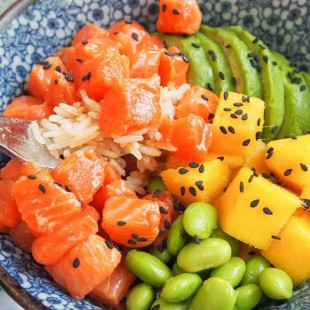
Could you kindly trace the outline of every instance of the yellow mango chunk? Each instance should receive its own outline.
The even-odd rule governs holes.
[[[260,249],[267,249],[271,244],[273,240],[273,236],[277,236],[297,208],[301,207],[302,203],[298,196],[260,176],[247,167],[242,167],[231,182],[226,191],[215,203],[219,213],[219,223],[221,228],[228,234],[243,242]]]
[[[261,138],[264,116],[264,111],[265,103],[261,100],[256,98],[252,98],[233,92],[222,92],[220,96],[220,101],[213,120],[212,131],[213,129],[213,140],[209,151],[214,153],[235,155],[243,157],[248,157],[255,151],[257,142]]]
[[[199,164],[192,162],[188,166],[175,169],[168,169],[161,172],[161,176],[169,192],[177,196],[182,204],[186,207],[188,205],[193,202],[199,201],[206,202],[212,202],[222,194],[230,179],[231,171],[228,166],[218,159]]]
[[[272,141],[267,144],[266,159],[266,163],[269,168],[283,184],[286,187],[290,188],[300,194],[307,185],[310,185],[310,134],[292,138],[288,138]]]
[[[310,211],[302,211],[291,217],[288,223],[278,235],[279,239],[275,239],[267,250],[260,252],[264,257],[271,262],[274,266],[283,270],[290,276],[295,286],[296,285],[300,284],[310,278],[310,265],[309,261],[310,255]]]

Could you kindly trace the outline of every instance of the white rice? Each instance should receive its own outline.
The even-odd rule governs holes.
[[[65,103],[60,103],[54,110],[55,114],[51,115],[48,119],[44,119],[38,122],[33,120],[31,127],[34,136],[40,144],[45,144],[52,155],[58,158],[66,158],[73,152],[83,149],[90,149],[95,151],[105,157],[118,171],[126,180],[130,187],[142,196],[145,192],[144,188],[147,184],[150,172],[155,171],[158,167],[158,159],[162,154],[163,151],[175,151],[176,149],[173,145],[162,140],[162,134],[155,128],[146,128],[140,131],[119,137],[109,138],[102,133],[99,125],[100,103],[95,101],[88,97],[85,91],[81,91],[81,95],[82,101],[69,105]],[[170,90],[164,86],[161,90],[161,95],[160,104],[163,115],[168,115],[171,120],[174,116],[175,103],[182,98],[186,90],[191,86],[185,84],[175,90]],[[137,167],[138,171],[134,171],[128,176],[126,176],[126,161],[121,157],[125,154],[132,154],[136,159]]]

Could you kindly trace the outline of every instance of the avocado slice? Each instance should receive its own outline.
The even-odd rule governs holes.
[[[235,91],[235,86],[234,81],[228,60],[226,56],[223,52],[221,48],[218,44],[201,32],[196,32],[196,36],[199,40],[201,45],[205,52],[205,54],[212,68],[215,79],[215,93],[220,96],[221,91]]]
[[[189,66],[187,74],[188,83],[192,85],[196,85],[214,91],[214,78],[212,68],[206,56],[202,47],[201,47],[199,39],[192,35],[187,37],[178,35],[164,34],[158,34],[163,40],[168,47],[174,46],[178,47],[181,52],[185,54],[189,61]]]
[[[236,80],[236,89],[237,91],[246,95],[255,97],[262,98],[262,84],[260,74],[257,68],[254,68],[249,59],[248,55],[250,51],[247,46],[243,43],[235,33],[227,29],[221,28],[213,28],[202,24],[200,31],[220,45],[222,50],[228,58],[233,75]]]
[[[285,111],[284,94],[284,85],[281,70],[276,61],[271,51],[267,48],[263,42],[240,26],[230,26],[228,29],[236,33],[239,37],[247,46],[251,52],[248,56],[253,63],[257,63],[261,71],[261,76],[263,88],[263,99],[265,102],[265,109],[264,122],[263,137],[267,142],[271,140],[275,139],[283,123]]]
[[[282,69],[283,79],[284,83],[285,97],[285,116],[284,121],[277,138],[281,138],[289,136],[296,136],[305,134],[310,132],[310,86],[304,76],[304,74],[299,73],[298,70],[290,65],[290,62],[282,55],[276,52],[272,52],[277,62]]]

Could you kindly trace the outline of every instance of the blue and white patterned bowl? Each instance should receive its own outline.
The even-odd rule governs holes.
[[[74,33],[83,25],[90,22],[106,27],[115,22],[123,19],[139,21],[153,31],[158,11],[158,1],[143,0],[39,0],[20,0],[0,19],[0,113],[11,99],[24,92],[25,81],[32,65],[48,56],[60,48],[69,44]],[[273,49],[281,52],[291,59],[292,63],[306,70],[310,68],[310,0],[205,0],[200,2],[204,18],[204,22],[214,26],[225,26],[233,24],[240,24],[261,38]],[[103,309],[86,300],[76,302],[56,286],[41,266],[35,263],[29,254],[25,253],[15,246],[7,236],[0,235],[0,275],[2,283],[10,293],[14,295],[26,309],[39,309],[47,307],[51,309]],[[296,290],[292,299],[286,303],[274,303],[265,305],[260,309],[291,309],[306,310],[310,309],[310,284],[306,284]],[[2,165],[6,158],[1,157]]]

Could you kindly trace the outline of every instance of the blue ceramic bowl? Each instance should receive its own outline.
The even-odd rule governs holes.
[[[69,44],[74,33],[83,25],[90,22],[106,27],[115,22],[123,19],[139,21],[150,30],[154,30],[154,25],[157,18],[158,8],[158,1],[144,0],[55,0],[20,0],[3,15],[0,21],[0,113],[13,97],[23,93],[26,79],[32,65],[50,55],[60,48]],[[290,58],[293,64],[307,70],[310,68],[310,0],[206,0],[200,1],[205,23],[214,26],[225,26],[233,24],[240,24],[264,40],[269,47],[283,53]],[[0,273],[1,283],[13,297],[27,309],[42,309],[46,307],[50,309],[103,309],[86,300],[78,301],[72,299],[55,284],[41,266],[35,263],[31,256],[15,246],[7,236],[0,234]],[[287,309],[310,310],[310,284],[305,284],[295,290],[294,296],[287,302],[265,304],[259,309]],[[6,159],[2,155],[1,159],[2,165]]]

